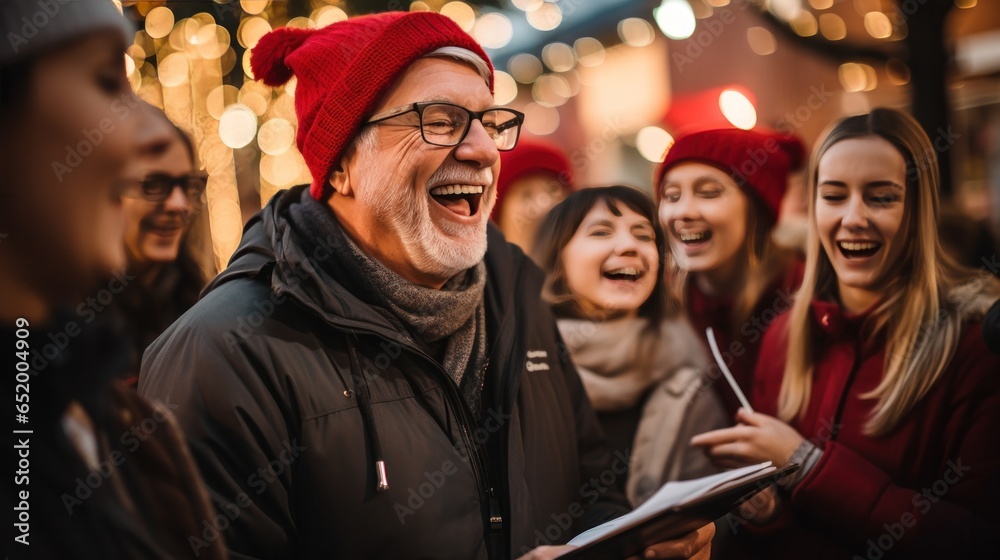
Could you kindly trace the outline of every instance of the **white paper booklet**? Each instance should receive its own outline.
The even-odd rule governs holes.
[[[639,524],[674,507],[682,506],[716,490],[729,486],[734,486],[746,479],[777,470],[770,462],[766,462],[692,480],[668,482],[645,502],[631,512],[582,533],[570,541],[568,545],[585,546],[619,529]]]

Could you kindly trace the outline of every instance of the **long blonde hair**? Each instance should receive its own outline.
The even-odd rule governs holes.
[[[889,433],[930,390],[940,377],[952,358],[959,340],[964,314],[960,305],[948,297],[957,288],[975,278],[976,272],[959,266],[944,254],[937,235],[939,170],[936,153],[929,139],[917,122],[898,110],[879,108],[868,114],[845,118],[833,126],[812,157],[809,168],[808,204],[809,227],[805,276],[791,312],[788,328],[787,360],[778,403],[778,416],[787,423],[804,414],[810,397],[815,359],[812,344],[818,334],[810,315],[812,301],[817,298],[837,300],[836,272],[821,246],[815,220],[818,162],[830,147],[844,140],[874,136],[886,140],[900,152],[906,163],[906,193],[904,199],[903,252],[886,274],[888,280],[882,299],[863,327],[863,337],[868,340],[883,334],[886,340],[884,374],[878,386],[861,397],[867,399],[877,399],[878,403],[864,427],[865,434],[877,436]],[[1000,288],[994,278],[981,283],[976,290],[1000,295]]]

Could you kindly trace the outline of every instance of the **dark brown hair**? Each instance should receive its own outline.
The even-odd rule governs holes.
[[[546,273],[546,279],[543,289],[543,298],[550,303],[557,317],[582,317],[587,316],[578,298],[570,292],[566,282],[562,256],[563,250],[573,236],[588,213],[598,204],[602,204],[615,216],[623,215],[618,205],[622,205],[647,219],[653,227],[660,271],[657,276],[653,292],[638,310],[639,316],[649,319],[651,326],[658,326],[669,314],[663,268],[665,249],[665,237],[656,215],[656,208],[651,198],[637,189],[626,186],[609,186],[596,188],[587,188],[574,192],[552,209],[539,228],[532,256],[535,261]]]

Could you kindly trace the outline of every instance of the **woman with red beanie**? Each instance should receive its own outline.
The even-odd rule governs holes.
[[[659,216],[670,243],[666,267],[674,297],[683,305],[700,337],[711,326],[724,360],[745,393],[749,394],[752,375],[764,332],[779,313],[788,309],[800,275],[790,253],[776,247],[771,236],[787,186],[789,173],[801,166],[805,149],[797,137],[737,129],[722,129],[699,132],[680,138],[668,151],[656,174]],[[741,403],[723,379],[715,365],[709,371],[718,394],[731,418]]]
[[[520,138],[514,149],[500,153],[501,167],[497,183],[497,198],[491,216],[508,241],[517,245],[527,254],[531,255],[537,230],[550,210],[574,190],[570,163],[566,155],[558,146],[539,140]]]
[[[755,377],[753,412],[739,411],[741,425],[696,436],[691,443],[706,448],[719,466],[764,462],[801,464],[791,481],[728,525],[751,538],[753,551],[763,558],[870,558],[997,558],[1000,548],[996,535],[1000,529],[1000,449],[995,443],[1000,424],[1000,358],[988,352],[981,335],[982,316],[1000,293],[1000,283],[957,265],[944,254],[937,236],[939,166],[929,138],[911,117],[894,109],[880,109],[837,122],[820,146],[810,168],[808,261],[802,287],[790,312],[781,316],[766,335]]]

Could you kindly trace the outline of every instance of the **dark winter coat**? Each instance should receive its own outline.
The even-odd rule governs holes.
[[[55,315],[47,329],[40,325],[30,325],[31,379],[15,394],[31,396],[17,401],[30,406],[30,424],[17,426],[32,433],[13,434],[13,452],[27,460],[21,476],[14,476],[15,505],[24,499],[28,547],[8,539],[10,557],[43,559],[98,558],[109,560],[163,560],[189,558],[220,560],[228,557],[221,538],[195,552],[188,538],[215,524],[215,512],[182,435],[170,411],[174,403],[150,403],[118,380],[129,350],[121,333],[106,325],[107,316],[100,316],[94,324],[84,324],[79,315],[67,312]],[[66,429],[67,407],[77,404],[90,424],[93,446],[78,450]],[[0,339],[14,346],[15,331],[0,328]]]
[[[485,297],[489,346],[481,422],[475,421],[450,376],[418,344],[345,288],[338,277],[336,250],[324,239],[304,239],[288,212],[291,204],[317,204],[299,188],[277,195],[249,224],[228,268],[209,287],[207,294],[145,352],[139,393],[180,403],[177,414],[218,508],[233,518],[224,535],[235,558],[514,558],[537,545],[565,542],[580,530],[626,512],[622,495],[605,490],[618,476],[578,376],[563,352],[554,320],[539,298],[542,273],[516,248],[490,228]],[[389,489],[378,491],[376,461],[384,458]]]

